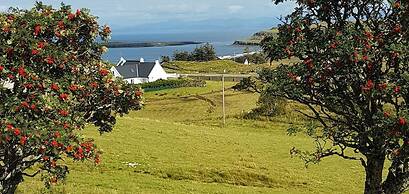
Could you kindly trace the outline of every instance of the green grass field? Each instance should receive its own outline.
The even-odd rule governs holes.
[[[173,61],[162,65],[168,73],[180,73],[184,74],[207,73],[223,73],[225,69],[229,74],[243,74],[256,73],[258,69],[277,67],[281,63],[288,63],[296,61],[292,59],[290,60],[283,60],[279,62],[274,62],[270,65],[269,63],[261,64],[258,65],[254,64],[247,65],[235,62],[231,60],[220,60],[205,62],[183,61]]]
[[[111,133],[100,136],[96,130],[90,127],[83,131],[85,136],[95,138],[96,142],[103,151],[102,164],[98,166],[86,162],[82,163],[67,162],[71,170],[65,184],[57,185],[51,191],[44,190],[40,177],[28,178],[18,189],[18,193],[39,193],[43,192],[58,193],[202,193],[361,193],[364,179],[363,170],[358,162],[347,161],[337,158],[330,158],[317,165],[306,168],[301,160],[290,157],[289,150],[294,146],[305,148],[312,148],[311,140],[303,136],[290,137],[285,133],[290,123],[302,122],[302,118],[291,112],[270,121],[252,121],[239,119],[241,114],[248,111],[256,105],[258,95],[227,90],[226,95],[227,125],[222,127],[221,92],[221,82],[209,82],[206,88],[184,88],[147,92],[145,96],[146,104],[144,109],[119,118],[115,130]],[[229,88],[234,83],[228,83]]]

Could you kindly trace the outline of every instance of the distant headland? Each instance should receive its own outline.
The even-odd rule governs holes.
[[[260,45],[261,41],[266,37],[269,36],[273,36],[277,35],[278,31],[278,29],[276,28],[271,28],[273,29],[258,32],[254,34],[250,37],[244,40],[237,40],[232,44],[235,45],[253,46],[255,46]]]
[[[109,48],[135,48],[152,47],[156,47],[175,46],[191,45],[196,44],[201,44],[204,42],[190,41],[181,41],[161,42],[130,42],[115,41],[104,44]]]

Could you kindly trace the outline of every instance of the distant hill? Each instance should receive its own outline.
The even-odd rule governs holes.
[[[110,42],[107,44],[103,44],[109,48],[131,48],[150,47],[156,47],[173,46],[177,46],[195,44],[201,44],[204,42],[190,41],[182,41],[164,42],[129,42],[113,41],[115,42]]]
[[[278,29],[276,28],[271,28],[273,29],[258,32],[254,34],[250,37],[244,40],[238,40],[233,43],[235,45],[260,45],[261,42],[265,37],[270,36],[274,36],[278,33]]]

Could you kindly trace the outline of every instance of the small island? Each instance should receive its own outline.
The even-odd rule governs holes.
[[[181,41],[161,42],[126,42],[118,41],[114,41],[106,44],[104,45],[107,46],[109,48],[133,48],[152,47],[156,47],[175,46],[179,46],[197,44],[201,44],[204,42],[190,41]]]

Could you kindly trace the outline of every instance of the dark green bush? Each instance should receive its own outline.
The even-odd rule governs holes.
[[[246,59],[247,59],[249,63],[258,64],[262,64],[267,62],[267,59],[265,54],[261,53],[256,53],[252,54],[247,54],[243,56],[234,58],[234,61],[238,63],[244,63]]]
[[[190,53],[186,51],[178,51],[174,52],[173,57],[174,60],[177,61],[200,61],[200,62],[216,60],[217,58],[215,49],[212,44],[207,43],[195,48],[195,50],[194,51]]]
[[[254,120],[260,119],[264,117],[273,117],[275,116],[284,114],[287,103],[288,102],[284,99],[275,97],[269,95],[265,93],[267,92],[263,91],[260,96],[258,102],[258,107],[257,107],[253,109],[248,113],[244,114],[243,117],[245,119],[256,119]]]
[[[163,63],[167,63],[171,61],[169,60],[171,60],[169,56],[161,56],[161,62]]]
[[[199,47],[195,48],[195,49],[191,54],[193,60],[196,61],[209,61],[216,60],[217,58],[216,54],[215,49],[212,44],[207,43]]]
[[[258,106],[249,112],[243,115],[243,119],[260,119],[272,117],[284,114],[287,102],[285,99],[271,95],[269,95],[270,90],[273,90],[273,88],[269,87],[268,80],[274,79],[271,76],[271,71],[268,69],[264,69],[258,72],[258,77],[254,77],[246,78],[241,81],[232,88],[235,90],[240,91],[244,91],[258,93],[260,94],[260,96],[257,104]]]
[[[206,82],[202,80],[184,79],[173,79],[169,80],[158,80],[154,82],[152,82],[141,84],[140,85],[145,91],[149,91],[165,89],[173,88],[190,87],[204,87],[206,86]]]
[[[185,51],[175,51],[173,55],[173,59],[176,61],[191,61],[191,54],[189,52]]]

